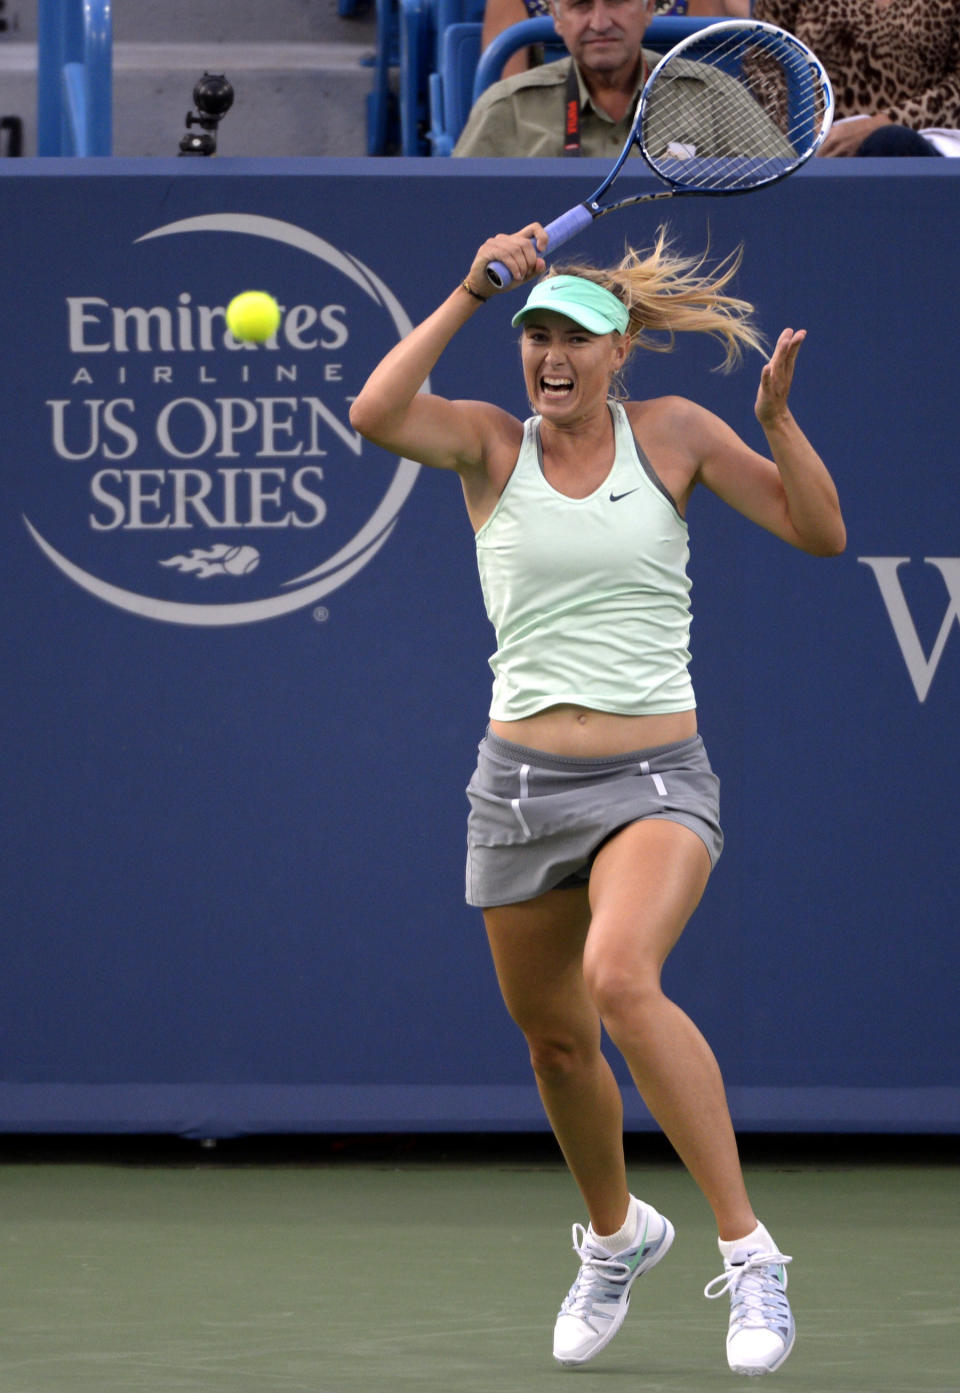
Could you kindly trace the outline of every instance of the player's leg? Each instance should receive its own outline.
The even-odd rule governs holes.
[[[702,896],[711,868],[706,848],[696,833],[678,823],[657,819],[633,823],[610,840],[596,857],[590,883],[592,918],[584,959],[586,984],[610,1036],[627,1063],[643,1099],[714,1209],[721,1238],[741,1236],[756,1224],[744,1184],[719,1066],[704,1037],[685,1013],[662,993],[661,968]]]
[[[554,1356],[560,1363],[576,1365],[591,1359],[614,1338],[626,1316],[633,1282],[666,1254],[673,1240],[673,1226],[652,1207],[628,1194],[623,1148],[621,1091],[600,1049],[601,1035],[598,1012],[585,987],[582,971],[583,947],[589,924],[589,906],[583,890],[552,891],[527,903],[484,911],[491,947],[505,1003],[525,1035],[544,1107],[569,1167],[583,1195],[591,1222],[589,1230],[574,1224],[574,1246],[581,1260],[581,1267],[561,1307],[554,1330]]]
[[[582,971],[583,950],[591,916],[585,889],[553,890],[527,902],[484,910],[484,918],[499,984],[508,1011],[525,1036],[537,1085],[547,1116],[567,1164],[582,1193],[590,1219],[598,1233],[613,1233],[622,1223],[629,1199],[622,1142],[622,1101],[618,1085],[602,1052],[599,1013],[585,986]]]
[[[746,1191],[719,1066],[706,1040],[686,1014],[662,993],[661,969],[703,893],[711,865],[704,845],[690,828],[661,819],[633,823],[606,844],[595,860],[589,888],[593,913],[584,956],[584,978],[606,1029],[627,1062],[642,1097],[713,1208],[717,1220],[724,1271],[717,1285],[709,1283],[707,1295],[731,1294],[731,1311],[726,1350],[731,1369],[742,1374],[766,1374],[782,1365],[794,1343],[794,1323],[786,1295],[785,1260],[765,1228],[758,1223]]]

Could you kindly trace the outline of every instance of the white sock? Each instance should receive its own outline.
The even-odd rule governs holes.
[[[750,1234],[735,1240],[726,1240],[718,1239],[719,1250],[725,1261],[732,1263],[743,1263],[751,1253],[762,1252],[775,1252],[779,1251],[772,1237],[763,1225],[759,1223]]]
[[[639,1202],[631,1195],[626,1218],[620,1229],[614,1234],[605,1236],[596,1234],[591,1224],[589,1231],[589,1237],[591,1241],[604,1249],[612,1255],[616,1255],[629,1249],[636,1239],[639,1226]]]

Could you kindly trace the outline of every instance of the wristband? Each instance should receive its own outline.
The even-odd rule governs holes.
[[[465,278],[461,283],[461,288],[474,299],[485,304],[489,297],[481,295],[473,289]]]

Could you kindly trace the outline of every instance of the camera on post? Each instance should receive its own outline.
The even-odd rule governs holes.
[[[231,108],[234,98],[234,89],[225,76],[205,72],[194,88],[193,97],[196,111],[188,112],[186,119],[187,131],[180,140],[179,155],[196,156],[211,156],[216,154],[218,125]],[[192,131],[194,126],[200,127],[199,131]]]

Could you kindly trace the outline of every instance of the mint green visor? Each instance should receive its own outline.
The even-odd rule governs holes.
[[[558,275],[545,278],[534,286],[524,306],[511,320],[515,327],[538,310],[549,310],[564,315],[592,333],[603,334],[614,332],[625,333],[629,323],[629,314],[624,304],[611,292],[590,280],[573,275]]]

